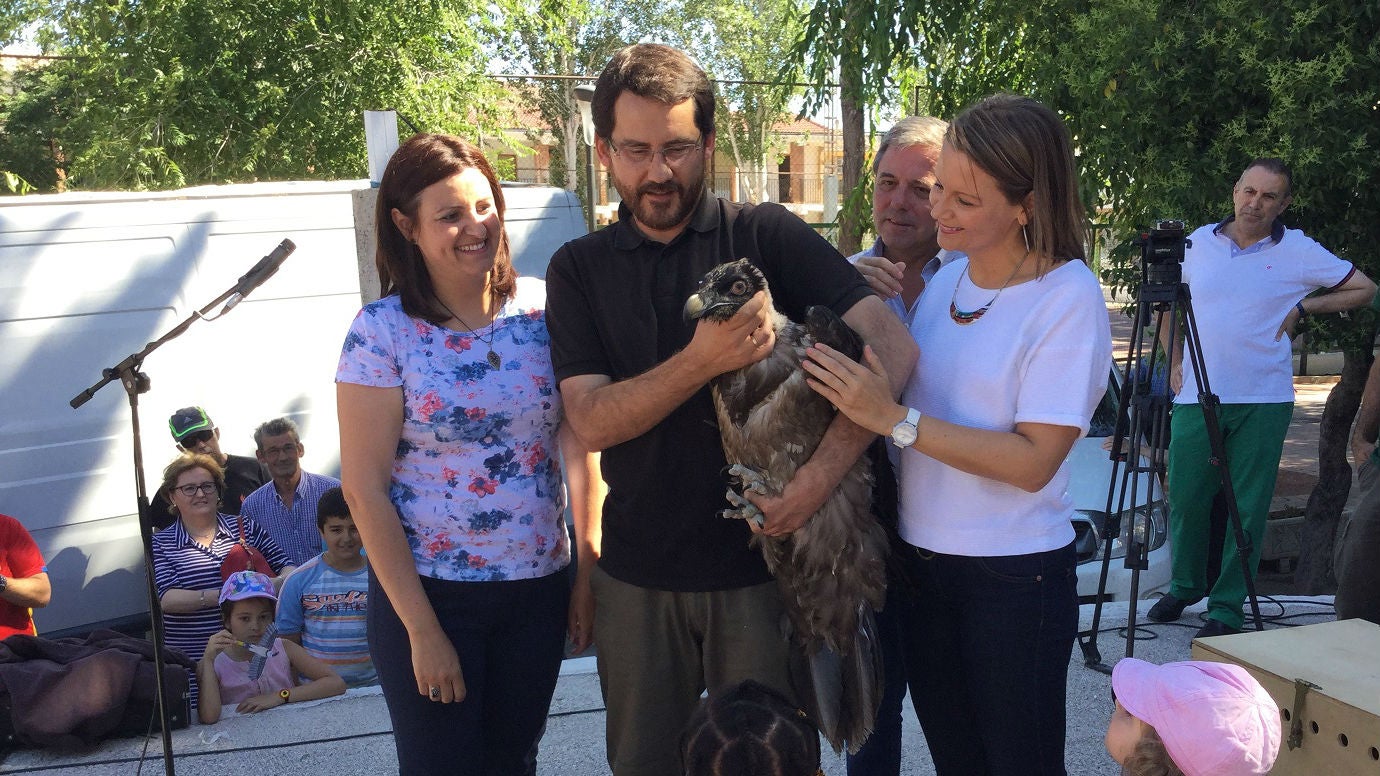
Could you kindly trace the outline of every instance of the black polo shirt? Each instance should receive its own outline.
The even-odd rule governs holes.
[[[635,228],[628,206],[621,206],[618,223],[565,244],[553,257],[547,272],[547,320],[557,381],[585,374],[607,375],[617,382],[642,374],[687,346],[695,328],[682,317],[683,305],[705,273],[718,264],[746,256],[766,274],[777,310],[798,321],[810,305],[825,305],[841,315],[872,292],[859,273],[822,237],[780,205],[731,203],[706,192],[686,229],[668,244],[651,241]],[[675,591],[701,591],[737,588],[770,580],[760,555],[747,544],[751,534],[742,521],[721,519],[717,512],[727,507],[725,465],[709,388],[704,387],[647,433],[603,451],[602,472],[609,489],[604,508],[601,568],[618,580],[644,587]]]

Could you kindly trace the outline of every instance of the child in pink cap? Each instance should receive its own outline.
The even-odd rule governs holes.
[[[202,724],[212,724],[220,718],[223,704],[237,704],[236,712],[252,713],[288,703],[319,699],[345,693],[345,682],[325,664],[294,642],[273,638],[271,645],[261,644],[274,621],[276,601],[272,580],[264,574],[244,570],[231,574],[224,583],[219,598],[225,629],[212,636],[197,667],[199,686],[198,715]],[[268,651],[260,671],[250,670],[254,656],[252,648],[267,647]],[[311,681],[297,687],[295,677],[301,675]]]
[[[1240,776],[1269,773],[1281,743],[1281,718],[1277,705],[1249,673],[1234,664],[1198,661],[1175,662],[1159,666],[1131,657],[1119,661],[1113,669],[1112,684],[1116,705],[1104,740],[1109,753],[1123,768],[1123,774],[1162,774],[1166,776]]]

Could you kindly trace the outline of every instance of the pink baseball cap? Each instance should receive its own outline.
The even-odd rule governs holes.
[[[1280,711],[1273,700],[1246,670],[1234,664],[1200,661],[1185,661],[1156,665],[1134,658],[1121,659],[1113,668],[1112,684],[1115,697],[1131,715],[1155,728],[1175,764],[1188,776],[1232,776],[1268,773],[1277,758],[1282,736]]]
[[[245,571],[232,573],[224,582],[219,597],[219,603],[223,604],[228,601],[235,601],[253,598],[264,598],[277,602],[272,581],[268,576],[257,572]]]

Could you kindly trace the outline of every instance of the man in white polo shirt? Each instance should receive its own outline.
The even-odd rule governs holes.
[[[1286,228],[1278,218],[1291,202],[1292,174],[1287,164],[1276,158],[1258,158],[1249,164],[1233,190],[1234,215],[1220,223],[1203,226],[1192,234],[1183,267],[1183,281],[1189,285],[1209,385],[1220,400],[1219,418],[1241,523],[1253,546],[1249,566],[1255,573],[1283,445],[1294,405],[1290,340],[1302,316],[1347,310],[1366,305],[1375,291],[1375,284],[1348,261],[1342,260],[1299,231]],[[1150,619],[1166,622],[1178,619],[1185,607],[1209,595],[1208,621],[1196,634],[1200,637],[1238,632],[1242,626],[1246,581],[1239,562],[1234,531],[1228,530],[1223,549],[1220,575],[1210,591],[1205,588],[1210,505],[1221,486],[1219,470],[1209,463],[1210,451],[1191,361],[1183,362],[1181,335],[1171,351],[1171,389],[1176,393],[1168,465],[1173,574],[1171,589],[1149,612]]]

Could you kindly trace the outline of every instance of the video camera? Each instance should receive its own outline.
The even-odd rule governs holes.
[[[1142,268],[1145,274],[1145,282],[1152,284],[1177,284],[1181,277],[1180,264],[1185,260],[1185,251],[1192,243],[1186,238],[1185,223],[1179,220],[1161,220],[1156,223],[1155,227],[1142,234],[1133,242],[1141,248]]]

